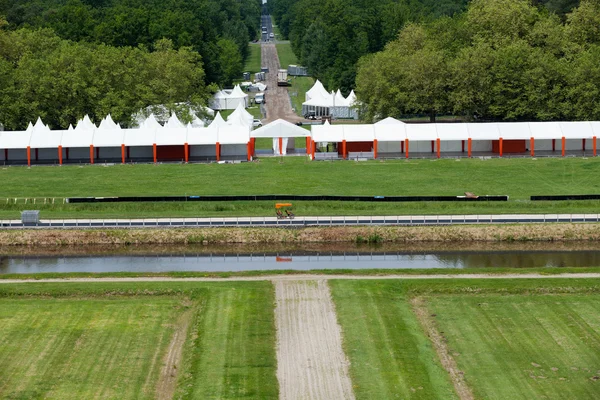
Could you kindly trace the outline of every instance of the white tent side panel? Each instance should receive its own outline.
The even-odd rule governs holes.
[[[374,125],[360,124],[356,125],[344,125],[343,128],[344,139],[348,142],[370,142],[374,141],[375,137]]]
[[[28,131],[4,131],[0,136],[0,149],[26,149],[29,145],[31,137],[31,133]]]
[[[498,128],[499,136],[504,140],[529,140],[532,134],[528,122],[508,122],[504,123],[497,123]]]
[[[57,149],[61,144],[63,132],[67,131],[57,130],[53,131],[47,130],[38,130],[34,129],[32,132],[29,145],[32,149],[36,148],[37,149]]]
[[[90,161],[90,151],[89,147],[80,147],[68,148],[68,153],[69,155],[68,160],[66,158],[66,152],[65,155],[65,159],[62,161],[76,161],[87,163]],[[63,150],[67,148],[63,146]],[[95,153],[94,156],[95,158]]]
[[[165,145],[184,145],[187,140],[187,128],[162,128],[157,130],[155,140],[156,145],[160,146]]]
[[[384,141],[382,142],[378,141],[378,153],[400,153],[402,148],[402,143],[404,142],[398,141],[397,142],[391,141]]]
[[[124,142],[124,130],[118,129],[97,129],[94,134],[93,139],[93,143],[94,147],[120,147]]]
[[[38,160],[43,161],[56,161],[57,164],[59,160],[58,151],[58,147],[56,148],[38,148]],[[62,148],[63,163],[66,157],[66,149]],[[31,155],[33,161],[35,158],[35,154],[33,148]]]

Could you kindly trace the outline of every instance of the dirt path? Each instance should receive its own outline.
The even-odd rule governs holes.
[[[157,398],[160,400],[168,400],[172,399],[175,393],[176,385],[178,377],[177,371],[178,367],[181,363],[183,348],[186,338],[193,311],[192,309],[187,309],[180,317],[177,322],[177,326],[170,343],[164,359],[164,364],[160,374],[157,386]]]
[[[287,89],[286,87],[277,87],[277,72],[280,67],[279,60],[275,44],[269,43],[263,43],[261,46],[261,53],[262,65],[268,67],[267,79],[266,83],[268,87],[267,91],[265,107],[267,112],[267,118],[262,122],[265,124],[278,119],[282,119],[293,123],[304,120],[294,113],[292,109]]]
[[[465,381],[463,372],[459,370],[457,365],[448,348],[445,339],[435,326],[434,322],[431,317],[422,298],[417,297],[410,300],[411,304],[424,332],[425,332],[431,341],[435,349],[439,359],[442,365],[449,375],[456,392],[461,400],[473,400],[474,396],[470,388]]]
[[[341,329],[337,322],[334,306],[326,280],[320,279],[314,282],[302,281],[288,281],[280,280],[275,282],[276,295],[277,357],[278,364],[277,375],[280,387],[280,400],[300,399],[322,400],[337,399],[354,399],[348,368],[349,364],[342,348]]]
[[[421,279],[542,279],[565,278],[575,279],[576,278],[600,278],[600,273],[574,273],[570,274],[540,275],[542,274],[465,274],[457,275],[447,274],[425,275],[317,275],[313,274],[297,275],[292,274],[288,275],[271,275],[244,277],[245,276],[234,276],[226,278],[196,277],[183,278],[161,277],[131,277],[73,278],[29,279],[0,279],[0,284],[29,283],[85,282],[195,282],[252,281],[264,281],[266,280],[275,282],[284,281],[307,281],[336,279],[345,280],[373,280],[404,279],[408,280]]]

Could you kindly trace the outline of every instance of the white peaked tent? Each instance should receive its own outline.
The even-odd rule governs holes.
[[[177,129],[185,128],[185,125],[181,123],[175,113],[172,113],[170,117],[166,123],[165,122],[164,128],[168,128]]]
[[[106,129],[108,130],[113,129],[117,129],[117,125],[113,120],[110,114],[108,114],[100,123],[99,128],[102,129]]]
[[[355,109],[352,107],[356,101],[356,97],[353,91],[345,99],[340,90],[329,93],[323,88],[321,83],[318,81],[306,94],[307,99],[302,105],[303,116],[313,112],[315,116],[330,116],[337,118],[358,119],[358,115]]]
[[[311,135],[310,131],[284,120],[279,119],[270,123],[251,132],[251,138],[273,138],[273,148],[274,154],[280,154],[285,155],[288,141],[289,138],[302,137],[309,138]]]
[[[251,127],[254,119],[252,115],[248,112],[244,108],[241,103],[236,107],[236,108],[232,114],[227,118],[227,122],[231,125],[237,124],[238,125]]]
[[[237,85],[231,90],[222,90],[217,92],[211,100],[210,105],[212,109],[217,110],[226,110],[231,109],[233,110],[237,108],[240,103],[244,108],[248,107],[248,95],[241,89],[239,85]]]
[[[326,90],[323,85],[319,80],[316,80],[315,84],[305,93],[305,101],[308,101],[314,98],[326,98],[330,95]]]
[[[213,129],[228,125],[227,124],[227,123],[222,117],[219,111],[217,113],[213,121],[209,124],[207,128],[211,128]]]

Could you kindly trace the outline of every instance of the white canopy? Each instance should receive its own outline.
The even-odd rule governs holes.
[[[406,132],[406,138],[412,141],[426,141],[435,140],[438,138],[435,124],[406,124],[405,128]]]
[[[317,79],[315,83],[305,94],[305,101],[309,101],[313,98],[325,98],[329,97],[330,94],[326,91],[322,83]]]
[[[231,90],[223,90],[216,92],[211,101],[211,106],[214,110],[235,109],[240,103],[244,108],[248,107],[248,95],[241,89],[239,85],[237,85]]]
[[[124,129],[124,137],[123,141],[126,146],[152,146],[155,142],[156,134],[156,130],[152,129],[144,128],[140,128],[138,129]]]
[[[2,131],[0,134],[0,149],[25,149],[30,145],[31,131]]]
[[[182,123],[180,121],[176,115],[175,113],[172,113],[170,117],[163,127],[167,128],[178,129],[185,128],[185,125]]]
[[[287,121],[281,119],[277,119],[277,120],[270,123],[251,132],[251,137],[257,138],[266,137],[270,138],[289,137],[307,137],[311,135],[311,132],[308,130],[295,125]]]
[[[63,131],[59,130],[50,130],[48,126],[43,124],[40,118],[39,118],[34,126],[29,125],[28,130],[31,134],[29,146],[32,148],[58,148],[62,141],[62,135]]]
[[[246,111],[242,104],[240,103],[233,112],[227,119],[228,124],[233,125],[238,125],[251,127],[253,122],[254,117],[250,113]]]
[[[187,143],[190,145],[215,145],[218,141],[218,129],[202,128],[188,128],[187,137]]]
[[[221,144],[248,144],[250,137],[250,129],[243,129],[243,127],[227,125],[225,126],[219,127],[217,132],[218,138],[218,142]]]

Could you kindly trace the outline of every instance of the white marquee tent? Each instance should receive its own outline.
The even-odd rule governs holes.
[[[210,107],[215,110],[233,110],[237,108],[241,104],[244,108],[248,108],[248,95],[241,89],[239,85],[237,85],[231,90],[221,90],[216,93],[213,97],[210,102]]]

